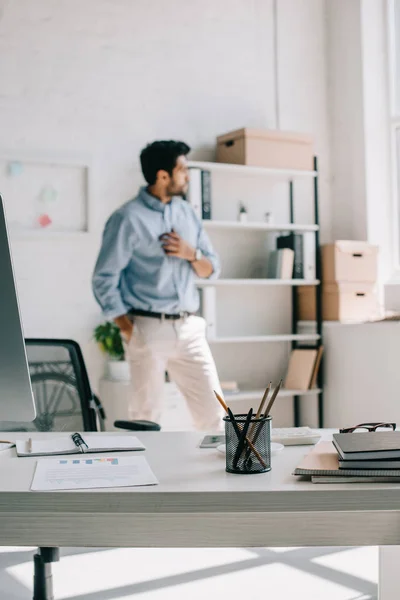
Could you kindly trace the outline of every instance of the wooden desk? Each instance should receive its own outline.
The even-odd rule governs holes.
[[[400,535],[400,484],[382,484],[316,485],[294,478],[291,473],[303,456],[311,450],[309,446],[287,447],[281,454],[274,456],[271,473],[249,476],[232,475],[225,472],[225,458],[215,450],[198,449],[198,444],[203,435],[194,433],[171,433],[156,432],[137,435],[147,447],[146,456],[160,482],[159,486],[127,489],[39,493],[29,491],[37,459],[17,458],[13,450],[0,453],[0,545],[20,546],[149,547],[224,547],[372,545],[389,546],[380,550],[380,575],[379,600],[397,600],[399,587]],[[1,439],[16,439],[28,434],[0,434]]]
[[[273,457],[271,473],[242,476],[225,473],[225,458],[215,450],[201,449],[197,447],[203,435],[195,433],[173,433],[151,432],[138,435],[147,447],[146,457],[160,482],[159,486],[110,490],[56,492],[37,493],[29,491],[37,459],[16,458],[13,450],[0,454],[0,517],[1,545],[19,546],[188,547],[347,545],[381,545],[400,544],[400,484],[380,484],[316,485],[293,477],[291,473],[302,457],[311,450],[308,446],[286,447],[282,453]],[[0,439],[9,439],[10,434],[0,434]],[[12,434],[15,439],[28,434]]]

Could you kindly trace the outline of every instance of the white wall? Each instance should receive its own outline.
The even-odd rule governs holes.
[[[330,118],[331,122],[332,184],[332,231],[334,239],[366,239],[367,235],[365,200],[365,173],[364,150],[363,106],[361,32],[360,13],[360,0],[337,0],[327,2],[328,81]]]
[[[359,239],[366,240],[380,247],[379,270],[380,281],[385,281],[392,275],[392,249],[390,145],[388,113],[389,107],[386,7],[386,0],[329,0],[327,6],[328,72],[332,142],[332,212],[333,238],[338,239]]]
[[[74,337],[82,344],[95,386],[101,362],[97,349],[91,340],[92,330],[101,316],[91,296],[90,278],[104,223],[110,212],[134,194],[141,180],[137,167],[138,153],[145,143],[157,138],[182,138],[194,148],[193,156],[212,160],[216,135],[243,126],[276,127],[276,98],[278,98],[279,127],[314,133],[321,166],[321,214],[323,239],[330,239],[329,146],[326,77],[325,2],[318,0],[278,0],[277,57],[279,87],[275,89],[274,72],[273,0],[176,0],[171,4],[156,0],[138,3],[127,0],[21,0],[12,3],[0,0],[0,125],[2,150],[71,158],[85,156],[92,162],[92,233],[83,238],[51,240],[13,240],[13,250],[26,336]]]

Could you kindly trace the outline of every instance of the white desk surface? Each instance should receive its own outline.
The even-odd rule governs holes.
[[[286,447],[280,454],[272,457],[272,469],[270,473],[253,475],[234,475],[225,472],[225,457],[213,449],[201,449],[197,446],[204,435],[199,433],[139,432],[138,436],[147,448],[145,454],[159,482],[158,486],[106,490],[55,492],[29,492],[37,458],[16,458],[14,450],[0,452],[0,545],[146,547],[249,546],[366,545],[400,544],[400,484],[315,484],[297,479],[291,474],[303,456],[311,450],[311,446]],[[0,439],[21,439],[30,435],[25,433],[0,433]],[[35,437],[61,435],[37,433]]]

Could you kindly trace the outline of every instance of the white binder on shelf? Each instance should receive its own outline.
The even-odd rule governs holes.
[[[315,232],[303,232],[303,271],[305,280],[316,280],[316,255]]]
[[[193,168],[195,167],[189,169],[189,185],[188,194],[187,198],[195,213],[199,220],[203,219],[202,218],[202,170],[199,168]]]

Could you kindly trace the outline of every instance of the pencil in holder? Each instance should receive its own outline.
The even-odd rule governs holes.
[[[243,414],[234,415],[234,423],[229,415],[224,417],[225,425],[226,447],[226,471],[230,473],[245,474],[250,474],[263,473],[271,470],[271,416],[262,416],[258,418],[252,416],[246,430],[246,422],[249,415]]]

